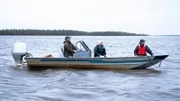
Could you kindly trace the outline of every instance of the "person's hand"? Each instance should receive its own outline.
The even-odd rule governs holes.
[[[106,57],[106,55],[100,55],[101,59],[102,58]]]
[[[74,50],[75,53],[78,51]]]

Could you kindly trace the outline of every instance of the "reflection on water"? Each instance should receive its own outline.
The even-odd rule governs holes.
[[[61,56],[63,55],[58,53],[59,50],[58,47],[63,45],[64,37],[58,36],[42,36],[38,37],[34,36],[0,36],[0,79],[0,99],[6,101],[25,101],[29,100],[36,101],[90,101],[120,101],[118,100],[127,101],[159,101],[163,100],[168,101],[175,101],[180,100],[180,74],[179,70],[180,66],[179,62],[180,58],[180,46],[179,37],[168,36],[162,36],[126,37],[94,37],[90,36],[82,37],[72,37],[73,44],[74,43],[79,40],[84,40],[92,50],[96,44],[98,40],[103,40],[107,51],[108,57],[133,56],[133,51],[139,41],[139,39],[143,38],[147,40],[147,44],[154,52],[154,54],[169,54],[170,56],[164,61],[162,63],[161,67],[156,66],[150,68],[146,70],[116,70],[112,71],[104,70],[78,70],[68,69],[64,70],[58,69],[49,69],[38,71],[33,71],[26,68],[15,67],[13,59],[11,56],[11,52],[13,43],[17,41],[26,42],[28,45],[29,52],[36,56],[40,57],[50,53],[55,57]]]

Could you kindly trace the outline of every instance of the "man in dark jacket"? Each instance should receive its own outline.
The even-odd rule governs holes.
[[[72,37],[67,36],[65,37],[64,46],[64,56],[67,57],[73,57],[74,55],[75,52],[76,54],[77,48],[71,43],[70,38]]]
[[[148,53],[152,56],[154,55],[151,50],[146,44],[145,46],[145,40],[141,39],[138,46],[135,48],[134,53],[135,56],[147,56],[147,52]]]
[[[105,49],[102,41],[98,41],[98,45],[96,45],[96,47],[94,49],[94,57],[98,57],[102,56],[106,57],[106,50]]]

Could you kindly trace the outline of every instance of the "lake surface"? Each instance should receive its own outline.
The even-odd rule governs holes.
[[[102,40],[104,42],[108,57],[133,56],[133,52],[140,39],[145,39],[147,44],[151,49],[155,55],[166,54],[170,55],[166,60],[162,62],[161,67],[157,65],[151,67],[147,70],[126,70],[118,71],[96,70],[56,70],[50,69],[39,71],[31,71],[26,68],[15,67],[15,64],[11,55],[12,47],[15,42],[26,42],[28,46],[29,53],[32,53],[34,57],[41,57],[46,55],[50,53],[55,57],[62,56],[62,54],[59,54],[59,46],[63,46],[64,36],[0,36],[0,101],[180,101],[180,36],[127,36],[105,36],[107,37],[99,36],[73,36],[72,39],[73,44],[79,40],[84,40],[92,50],[96,44],[98,40]]]

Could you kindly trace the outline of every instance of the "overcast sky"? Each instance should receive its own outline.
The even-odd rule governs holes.
[[[120,31],[140,33],[144,33],[153,35],[166,34],[173,35],[171,34],[176,34],[180,35],[180,0],[0,0],[0,29],[67,29],[87,31]]]

